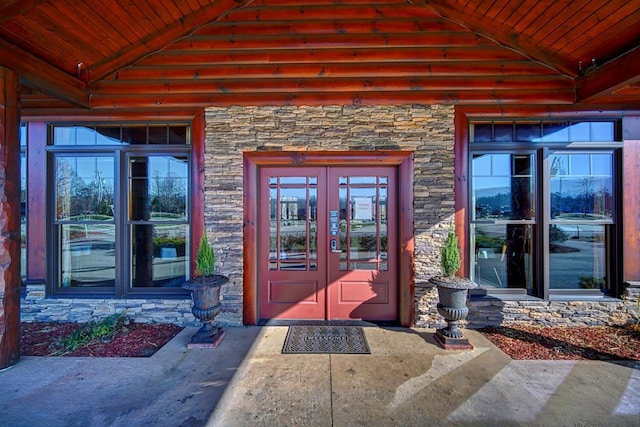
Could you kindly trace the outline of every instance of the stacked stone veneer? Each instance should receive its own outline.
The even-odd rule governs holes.
[[[211,108],[206,110],[205,188],[205,222],[208,235],[214,245],[220,270],[230,276],[230,282],[222,290],[223,313],[216,318],[220,324],[242,325],[243,226],[243,153],[260,150],[317,151],[409,150],[414,152],[415,273],[417,280],[423,281],[438,272],[439,248],[454,212],[454,108],[450,106],[319,106],[315,107],[245,107]]]
[[[125,314],[139,323],[171,323],[185,326],[198,324],[191,312],[191,299],[110,299],[98,298],[94,299],[82,298],[45,298],[45,284],[28,284],[26,288],[26,295],[21,300],[21,322],[73,322],[82,323],[106,317],[113,314]]]
[[[503,298],[481,297],[471,297],[468,301],[469,315],[464,323],[470,328],[514,324],[525,324],[571,326],[621,325],[640,322],[640,282],[629,282],[622,299],[602,298],[587,300],[563,300],[547,301],[531,297],[516,300]],[[437,313],[436,305],[438,301],[437,291],[435,287],[425,284],[416,286],[415,296],[416,326],[437,328],[445,326],[444,319]]]

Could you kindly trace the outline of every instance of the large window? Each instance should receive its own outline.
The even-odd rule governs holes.
[[[149,293],[182,293],[181,286],[189,276],[189,241],[190,147],[188,143],[188,126],[179,124],[149,125],[99,125],[51,125],[49,151],[51,158],[50,164],[53,178],[52,230],[51,243],[53,293],[102,293],[122,296]]]
[[[484,292],[526,294],[547,298],[555,295],[616,293],[619,274],[617,255],[620,230],[616,207],[619,199],[616,188],[617,164],[621,144],[617,121],[553,122],[477,122],[470,125],[470,228],[472,277]]]

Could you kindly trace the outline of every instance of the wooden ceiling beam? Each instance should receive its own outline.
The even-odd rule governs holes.
[[[527,60],[520,55],[510,50],[495,46],[484,46],[481,50],[476,47],[462,46],[438,46],[436,47],[395,47],[391,49],[360,47],[356,48],[340,47],[329,49],[309,49],[302,55],[300,49],[241,50],[179,51],[165,50],[136,63],[134,67],[141,66],[179,66],[217,64],[260,64],[297,63],[302,64],[356,62],[360,63],[399,62],[452,61],[475,61],[488,59],[499,61],[510,61]]]
[[[251,49],[301,49],[300,56],[305,56],[308,49],[333,48],[383,47],[387,48],[406,47],[421,48],[427,46],[436,46],[440,47],[453,46],[489,46],[494,44],[487,39],[470,32],[430,32],[428,33],[344,34],[284,35],[254,35],[239,37],[190,37],[172,44],[171,50],[186,50],[196,51],[200,50]]]
[[[195,31],[204,25],[225,16],[235,10],[241,9],[251,2],[250,0],[215,0],[210,4],[162,29],[151,33],[137,42],[90,66],[87,71],[91,83],[101,80],[116,71],[135,62],[144,57],[158,51],[175,40],[179,39]]]
[[[47,1],[48,0],[11,0],[7,1],[3,1],[0,7],[0,23],[7,21],[18,15],[22,14],[34,8]]]
[[[0,38],[0,64],[16,71],[20,76],[21,81],[29,86],[37,88],[49,95],[72,104],[79,107],[89,108],[89,93],[84,83],[79,79],[75,78],[31,54]]]
[[[538,91],[527,90],[507,91],[483,90],[485,91],[437,91],[427,92],[423,91],[365,92],[339,92],[299,93],[295,92],[227,94],[186,94],[146,95],[96,96],[92,98],[92,108],[100,109],[190,108],[195,108],[210,105],[222,106],[233,105],[332,105],[403,105],[416,103],[429,104],[453,104],[512,105],[529,104],[533,105],[572,104],[575,95],[573,90]]]
[[[490,61],[472,61],[426,62],[412,61],[408,62],[326,63],[290,63],[268,64],[213,64],[188,66],[184,65],[140,67],[131,67],[118,72],[116,81],[140,80],[143,85],[145,80],[198,80],[217,79],[258,78],[314,78],[337,77],[406,77],[479,76],[549,75],[549,69],[529,61]]]
[[[478,77],[471,79],[458,76],[448,77],[413,77],[401,78],[397,77],[383,78],[335,78],[331,77],[300,79],[286,78],[258,79],[245,78],[225,79],[172,80],[120,82],[116,81],[105,81],[92,86],[92,97],[128,94],[177,94],[218,93],[222,94],[241,93],[314,92],[387,91],[426,91],[519,90],[523,89],[544,91],[565,90],[573,90],[573,81],[567,78],[558,76],[500,76]]]
[[[451,31],[460,32],[461,28],[458,24],[441,18],[407,19],[365,20],[361,18],[350,20],[323,20],[285,21],[243,21],[217,22],[204,26],[192,35],[197,36],[223,36],[227,37],[244,36],[251,34],[269,35],[330,34],[396,33],[436,32]]]
[[[507,32],[505,27],[494,26],[483,20],[481,16],[465,13],[453,6],[446,0],[410,0],[415,4],[420,4],[433,10],[445,19],[449,19],[474,32],[506,48],[512,49],[530,59],[546,66],[567,77],[576,78],[579,73],[579,64],[565,58],[558,56],[555,52],[544,49],[539,43],[517,30]]]
[[[623,55],[605,64],[577,79],[576,92],[577,98],[577,102],[592,102],[597,101],[597,98],[610,95],[614,92],[626,86],[640,81],[640,48],[636,48]]]
[[[245,8],[239,9],[228,15],[220,21],[256,21],[319,20],[334,21],[352,19],[368,19],[372,20],[383,19],[396,19],[400,18],[411,19],[438,18],[438,15],[431,10],[406,4],[398,5],[394,4],[376,5],[358,5],[340,4],[340,2],[335,2],[329,5],[266,6],[262,7],[254,7],[250,2]]]

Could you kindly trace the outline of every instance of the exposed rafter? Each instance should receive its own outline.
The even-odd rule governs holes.
[[[409,0],[410,3],[423,5],[430,8],[439,14],[444,18],[449,19],[470,30],[489,39],[502,46],[516,51],[524,56],[564,75],[568,77],[575,78],[579,75],[579,69],[578,64],[575,64],[542,47],[534,40],[521,33],[514,31],[508,31],[504,28],[492,27],[482,20],[482,16],[475,16],[462,13],[445,0]]]
[[[0,38],[0,64],[16,71],[20,74],[21,81],[31,86],[39,88],[49,95],[59,99],[64,100],[76,106],[87,108],[89,107],[89,93],[85,85],[82,81],[67,74],[29,53]]]
[[[48,0],[11,0],[9,1],[5,1],[0,7],[0,23],[6,21],[39,5]]]
[[[620,89],[631,84],[640,82],[640,47],[639,47],[601,66],[595,65],[596,68],[578,79],[576,88],[577,96],[577,102],[590,102],[595,98],[601,96],[607,96]]]
[[[200,10],[189,15],[158,31],[152,33],[137,42],[88,68],[89,82],[93,83],[103,79],[114,72],[127,66],[146,56],[158,51],[167,45],[193,32],[202,26],[249,4],[252,0],[217,0]]]

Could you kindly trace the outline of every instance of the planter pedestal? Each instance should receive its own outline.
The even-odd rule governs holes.
[[[466,318],[468,314],[468,309],[466,305],[468,290],[478,286],[469,279],[456,278],[452,278],[441,276],[437,276],[428,280],[437,286],[439,299],[437,306],[438,313],[442,315],[448,323],[446,328],[437,329],[435,336],[436,341],[446,350],[453,350],[474,349],[465,336],[459,326],[460,322]]]
[[[192,311],[193,315],[202,322],[202,326],[191,338],[190,342],[187,347],[212,348],[217,346],[224,336],[224,330],[213,325],[214,318],[221,312],[220,295],[221,286],[225,284],[229,281],[228,277],[221,275],[212,275],[210,276],[202,276],[196,277],[182,285],[183,289],[191,290],[193,304]]]

